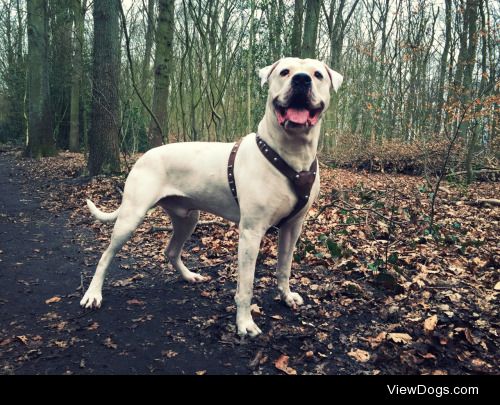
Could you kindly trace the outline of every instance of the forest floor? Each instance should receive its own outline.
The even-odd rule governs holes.
[[[119,206],[124,177],[79,177],[85,162],[83,155],[66,153],[37,161],[19,158],[13,150],[0,153],[0,370],[2,374],[326,374],[497,374],[499,369],[498,308],[500,251],[498,241],[500,208],[477,203],[478,198],[499,198],[499,183],[476,183],[468,187],[455,183],[445,183],[437,201],[436,227],[428,232],[429,192],[422,177],[354,172],[322,167],[322,195],[307,219],[292,269],[292,288],[302,295],[306,304],[294,312],[278,300],[274,270],[276,263],[276,234],[270,233],[263,242],[257,266],[253,305],[254,318],[264,333],[256,339],[241,339],[236,336],[234,294],[236,282],[237,227],[206,214],[201,221],[216,221],[199,225],[186,247],[183,257],[190,268],[211,277],[210,282],[194,285],[184,284],[164,260],[163,251],[169,236],[167,215],[154,208],[111,266],[105,285],[103,307],[98,310],[82,310],[78,304],[92,276],[101,253],[108,242],[112,226],[95,222],[84,204],[88,197],[107,212]]]

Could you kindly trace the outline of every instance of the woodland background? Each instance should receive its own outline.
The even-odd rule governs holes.
[[[0,142],[25,144],[25,155],[37,157],[54,155],[57,150],[84,151],[90,174],[120,172],[120,157],[168,142],[205,140],[229,142],[254,130],[264,111],[266,89],[261,89],[255,71],[285,56],[321,58],[346,79],[323,121],[321,150],[337,165],[420,174],[439,172],[446,157],[448,172],[459,172],[470,183],[476,173],[498,169],[499,14],[499,3],[485,0],[289,0],[139,0],[135,1],[101,0],[0,0]]]

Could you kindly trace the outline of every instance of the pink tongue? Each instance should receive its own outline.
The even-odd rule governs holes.
[[[295,123],[300,124],[306,124],[307,121],[309,117],[309,111],[305,109],[300,109],[288,108],[286,113],[286,117],[285,118]]]

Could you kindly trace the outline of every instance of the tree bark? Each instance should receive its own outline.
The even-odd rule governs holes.
[[[141,85],[142,94],[145,94],[145,90],[150,77],[150,67],[152,48],[153,43],[154,39],[155,4],[156,0],[148,0],[147,12],[147,27],[145,39],[145,50],[142,68],[142,74],[141,78],[142,86]]]
[[[27,146],[25,152],[26,156],[39,158],[39,157],[56,155],[56,150],[53,135],[53,116],[50,104],[49,75],[48,48],[48,0],[27,0],[28,53],[28,83],[27,87],[28,105],[28,127]]]
[[[73,21],[72,14],[73,2],[77,0],[61,2],[60,0],[49,0],[49,5],[50,51],[49,55],[50,65],[50,88],[51,104],[54,115],[54,136],[58,147],[62,149],[69,149],[70,115],[72,73],[71,65],[72,53],[72,29]]]
[[[304,9],[303,0],[295,0],[293,24],[291,40],[291,57],[301,57],[302,43],[303,19]]]
[[[88,167],[91,176],[103,173],[116,173],[120,171],[119,147],[120,117],[119,96],[118,91],[120,72],[120,34],[118,0],[94,0],[93,8],[94,26],[93,58],[92,75],[93,80],[92,93],[91,125],[89,133],[89,152]]]
[[[442,122],[443,115],[444,97],[444,87],[448,64],[448,55],[450,51],[451,41],[451,34],[452,36],[451,27],[451,16],[452,0],[445,0],[445,42],[442,55],[441,57],[439,81],[437,99],[438,100],[437,109],[435,128],[435,132],[437,133],[440,131]]]
[[[251,5],[250,6],[251,9],[250,14],[250,30],[249,47],[247,55],[247,67],[246,65],[247,73],[246,93],[247,99],[247,133],[251,132],[253,124],[252,117],[252,89],[253,77],[252,70],[253,62],[254,28],[255,0],[250,0]]]
[[[155,80],[153,94],[153,112],[161,126],[161,128],[151,119],[149,130],[149,143],[150,147],[154,147],[162,145],[165,139],[168,143],[167,110],[169,93],[170,77],[172,69],[173,41],[174,23],[174,12],[175,0],[159,0],[159,12],[156,31],[156,45],[154,74]]]
[[[479,90],[479,96],[482,97],[487,85],[487,50],[486,37],[487,27],[483,1],[479,0],[479,8],[481,19],[481,31],[484,33],[481,37],[481,78]],[[470,184],[474,180],[473,162],[474,154],[476,150],[478,141],[480,137],[478,126],[477,124],[472,130],[471,136],[469,140],[465,163],[467,173],[466,180],[467,184]],[[468,35],[474,35],[470,38],[473,42],[470,51],[468,63],[473,65],[471,67],[467,66],[466,73],[464,80],[466,79],[470,86],[472,82],[472,72],[474,65],[474,61],[477,45],[477,26],[476,21],[470,21],[471,33]],[[479,113],[482,105],[477,105],[474,112]]]
[[[316,47],[318,28],[319,19],[320,11],[320,0],[306,0],[306,11],[304,27],[302,50],[301,54],[303,58],[316,58]]]
[[[81,88],[83,67],[82,64],[82,53],[84,37],[84,17],[87,0],[73,0],[73,15],[74,25],[73,48],[72,78],[71,89],[70,123],[69,144],[69,151],[76,152],[80,150],[80,94]]]

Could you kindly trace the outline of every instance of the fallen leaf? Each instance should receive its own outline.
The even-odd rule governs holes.
[[[62,321],[58,323],[53,326],[59,331],[61,331],[66,327],[67,323],[66,321]]]
[[[387,335],[387,339],[394,341],[396,343],[401,343],[406,344],[412,341],[412,337],[408,334],[404,333],[388,333]]]
[[[274,364],[277,369],[284,372],[289,375],[297,375],[297,371],[294,369],[288,366],[289,356],[282,354],[275,362]]]
[[[141,306],[145,304],[145,302],[140,300],[134,299],[132,299],[127,301],[127,304],[132,305],[141,305]]]
[[[144,275],[142,274],[138,274],[126,279],[118,280],[112,283],[111,285],[115,287],[125,287],[131,284],[136,280],[144,278]]]
[[[170,350],[166,351],[162,351],[162,356],[169,358],[172,358],[178,355],[178,353],[174,351]]]
[[[303,286],[306,286],[310,284],[311,282],[311,280],[310,279],[305,277],[301,277],[300,282]]]
[[[483,360],[482,359],[478,359],[476,358],[471,361],[472,366],[476,368],[491,367],[490,365]]]
[[[359,362],[364,363],[369,361],[371,356],[369,355],[371,354],[366,351],[361,349],[355,349],[357,350],[352,350],[349,352],[347,354],[354,359]]]
[[[500,281],[496,283],[494,287],[494,291],[495,290],[499,291],[500,289]]]
[[[7,338],[5,339],[0,342],[0,346],[5,346],[11,343],[14,340],[11,338]]]
[[[20,340],[23,344],[27,345],[28,344],[28,340],[29,340],[27,336],[23,335],[19,335],[21,336],[16,336],[16,338]]]
[[[252,304],[250,308],[252,314],[257,316],[261,316],[262,315],[262,311],[260,307],[256,304]]]
[[[488,262],[487,260],[482,260],[478,257],[474,257],[472,260],[472,261],[477,267],[478,268],[482,268],[486,266]]]
[[[58,302],[62,301],[60,300],[62,299],[58,296],[55,296],[51,298],[46,300],[45,302],[46,304],[50,304]]]
[[[85,329],[90,330],[96,330],[99,326],[100,325],[96,322],[94,322]]]
[[[369,342],[371,348],[374,349],[378,347],[386,338],[387,336],[387,332],[381,332],[375,337],[359,338],[362,340]]]
[[[434,331],[437,325],[438,319],[437,315],[433,315],[425,320],[424,323],[424,332],[427,334],[429,334]]]
[[[68,346],[68,342],[66,341],[61,340],[58,340],[54,341],[54,343],[57,347],[62,348],[67,348]]]
[[[464,333],[467,340],[470,344],[475,345],[479,343],[480,341],[480,339],[476,338],[468,328],[465,328]]]
[[[253,360],[249,363],[249,367],[253,369],[254,369],[259,365],[263,365],[268,359],[267,355],[263,354],[263,352],[262,350],[258,350]]]
[[[112,349],[116,349],[118,347],[116,343],[114,343],[111,339],[111,337],[109,337],[105,339],[104,344],[107,347]]]
[[[342,283],[342,287],[346,289],[347,293],[357,296],[358,295],[362,295],[363,291],[362,287],[358,284],[354,282],[350,281],[345,281]]]

